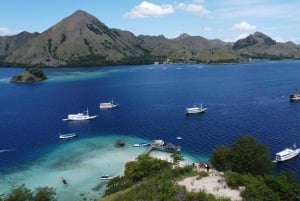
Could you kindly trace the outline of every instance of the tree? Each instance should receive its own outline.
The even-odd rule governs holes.
[[[24,184],[23,184],[19,186],[13,186],[10,191],[4,199],[4,201],[31,201],[32,197],[32,193],[30,189],[26,188]]]
[[[211,158],[210,157],[210,162],[213,166],[216,169],[220,171],[230,170],[231,167],[230,162],[230,157],[231,149],[225,146],[218,146],[214,151]]]
[[[3,201],[55,201],[57,200],[55,196],[56,194],[54,188],[44,187],[39,187],[32,191],[29,189],[23,184],[19,186],[12,186],[10,190],[5,196],[3,199]],[[2,201],[2,198],[0,198],[0,201]]]
[[[300,184],[296,181],[294,173],[287,171],[283,172],[282,172],[276,177],[275,178],[271,176],[265,177],[265,182],[273,191],[278,193],[279,195],[281,200],[293,200],[291,199],[298,195],[299,195],[300,189]]]
[[[35,190],[33,198],[33,201],[55,201],[57,200],[55,196],[56,194],[55,190],[53,189],[55,188],[43,187],[39,187]]]
[[[262,175],[271,173],[272,168],[273,166],[271,161],[269,157],[269,152],[266,146],[263,145],[256,141],[253,137],[249,135],[245,135],[238,139],[234,142],[230,152],[231,163],[231,167],[232,171],[235,171],[241,173],[250,173],[254,175]]]

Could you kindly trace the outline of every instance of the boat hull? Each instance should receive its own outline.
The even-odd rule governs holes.
[[[96,116],[89,116],[75,117],[69,117],[65,119],[62,120],[64,121],[77,121],[90,120],[94,119],[98,116],[94,115]]]
[[[290,101],[296,101],[300,100],[300,94],[298,93],[294,93],[289,96]]]
[[[186,110],[186,114],[197,114],[205,112],[207,109],[208,108],[187,108]]]
[[[277,153],[275,157],[275,161],[274,159],[273,162],[282,162],[292,159],[298,155],[299,155],[300,151],[300,149],[290,149],[288,148],[282,151]]]

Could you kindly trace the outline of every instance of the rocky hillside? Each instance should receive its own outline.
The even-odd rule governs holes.
[[[80,10],[69,16],[36,37],[28,43],[25,44],[14,52],[4,60],[4,62],[13,65],[27,65],[31,66],[38,65],[54,66],[75,65],[95,65],[112,64],[123,59],[133,57],[139,57],[145,54],[141,48],[136,48],[136,38],[132,33],[109,28],[93,16],[83,11]]]
[[[260,58],[269,59],[299,59],[300,57],[300,48],[295,44],[291,42],[283,43],[281,43],[277,42],[266,35],[262,33],[258,32],[256,32],[243,39],[241,39],[234,43],[233,48],[234,50],[243,55],[252,58],[257,58],[262,59]]]
[[[0,58],[2,58],[10,54],[30,40],[40,34],[38,33],[29,33],[25,31],[13,36],[0,36]]]
[[[144,35],[136,36],[130,32],[117,29],[109,28],[95,17],[84,11],[79,10],[67,17],[44,32],[39,34],[35,33],[31,34],[24,32],[14,36],[0,37],[0,66],[86,66],[153,63],[155,61],[187,62],[191,61],[201,63],[226,63],[231,62],[235,63],[246,62],[248,58],[258,58],[281,59],[289,58],[294,59],[300,59],[300,47],[290,42],[288,43],[279,43],[262,33],[257,32],[249,36],[234,43],[227,43],[220,40],[209,40],[200,36],[191,36],[187,34],[183,34],[176,38],[172,39],[165,38],[164,36],[148,36]]]

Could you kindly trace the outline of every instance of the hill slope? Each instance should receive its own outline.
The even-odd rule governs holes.
[[[200,36],[190,36],[187,34],[182,34],[178,37],[173,39],[169,39],[162,36],[148,36],[144,35],[136,36],[130,32],[117,29],[109,28],[95,17],[84,11],[78,10],[41,34],[31,34],[24,32],[14,36],[4,37],[0,37],[0,61],[2,66],[48,66],[52,67],[57,66],[93,66],[106,65],[129,64],[138,64],[153,63],[154,61],[187,62],[193,61],[199,63],[237,63],[246,62],[248,58],[279,59],[300,59],[300,47],[290,42],[286,43],[279,43],[262,33],[258,32],[254,33],[243,39],[237,41],[233,44],[217,40],[209,40]]]
[[[294,59],[299,59],[300,57],[300,48],[296,45],[290,42],[286,43],[279,43],[264,34],[259,32],[255,32],[255,33],[250,35],[247,37],[243,39],[241,39],[234,43],[233,48],[235,50],[239,53],[247,56],[248,57],[254,58],[275,59],[285,59],[289,58]]]
[[[84,65],[88,65],[91,58],[93,58],[93,65],[110,64],[127,57],[137,57],[145,53],[139,48],[135,48],[135,36],[129,32],[125,32],[114,29],[110,29],[96,18],[93,16],[83,11],[79,10],[73,14],[34,38],[31,42],[24,45],[15,51],[3,61],[12,64],[23,64],[32,66],[36,65],[59,66],[79,64]]]
[[[10,54],[23,45],[38,35],[40,34],[38,33],[29,33],[24,31],[16,35],[10,36],[0,36],[0,58],[3,57],[4,57]]]

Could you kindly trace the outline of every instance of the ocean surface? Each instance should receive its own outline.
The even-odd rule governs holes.
[[[13,184],[24,184],[29,187],[50,186],[55,188],[58,194],[59,200],[69,200],[92,199],[103,194],[105,182],[100,180],[100,176],[107,173],[115,175],[122,174],[125,163],[136,158],[145,148],[132,147],[133,143],[162,139],[182,147],[184,158],[189,162],[207,161],[215,147],[219,145],[230,146],[234,140],[243,135],[250,134],[269,148],[271,158],[279,151],[296,143],[300,144],[300,102],[289,102],[289,94],[300,89],[300,61],[290,61],[253,61],[247,64],[231,65],[182,65],[178,64],[131,66],[45,69],[49,80],[33,84],[13,84],[8,81],[14,75],[22,73],[22,68],[0,68],[0,102],[1,108],[0,139],[0,195],[7,191]],[[293,170],[300,181],[300,158],[296,158],[276,166],[275,173],[285,170]],[[62,121],[69,114],[82,112],[88,109],[91,115],[99,115],[93,120],[80,122]],[[200,103],[209,109],[204,113],[195,115],[185,115],[185,108]],[[98,103],[112,100],[120,106],[112,110],[100,110]],[[66,141],[58,140],[58,134],[74,132],[78,134],[78,138]],[[114,147],[117,139],[125,139],[126,147]],[[63,176],[70,184],[65,188],[60,181]],[[183,138],[180,140],[176,139],[177,135]]]

